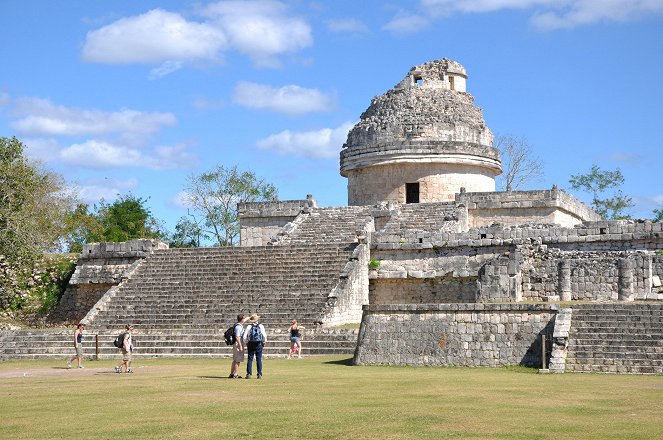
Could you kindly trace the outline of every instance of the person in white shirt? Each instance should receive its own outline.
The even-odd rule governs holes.
[[[234,327],[235,342],[233,345],[233,360],[231,366],[231,370],[229,378],[242,378],[238,374],[239,367],[241,362],[244,361],[244,344],[243,337],[244,329],[243,324],[246,320],[243,314],[239,314],[237,317],[237,321]]]

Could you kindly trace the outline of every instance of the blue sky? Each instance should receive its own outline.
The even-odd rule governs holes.
[[[532,189],[548,188],[555,183],[568,191],[570,175],[587,172],[594,163],[605,169],[620,168],[627,180],[622,190],[638,203],[632,214],[644,218],[663,203],[662,155],[663,103],[663,0],[564,0],[274,1],[183,1],[117,0],[113,2],[6,0],[0,1],[0,136],[16,136],[28,146],[28,153],[65,177],[88,203],[130,193],[148,199],[151,212],[172,230],[178,218],[186,214],[181,195],[187,177],[221,165],[249,169],[277,186],[281,199],[301,199],[312,193],[322,207],[347,204],[346,180],[339,175],[338,155],[347,133],[373,99],[398,83],[413,65],[446,57],[464,64],[469,76],[467,86],[493,132],[526,138],[545,165],[545,175]]]

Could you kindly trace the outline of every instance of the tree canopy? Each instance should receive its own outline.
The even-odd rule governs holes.
[[[57,249],[67,226],[65,218],[75,201],[74,195],[68,191],[63,177],[53,172],[43,170],[38,163],[29,161],[24,154],[25,145],[14,137],[10,138],[0,137],[0,253],[11,259],[39,254],[45,251]]]
[[[598,214],[607,219],[624,219],[631,217],[626,211],[633,207],[634,203],[631,197],[624,195],[619,187],[624,183],[624,177],[619,169],[613,170],[601,170],[597,165],[593,165],[589,172],[585,174],[572,175],[569,181],[573,189],[579,190],[592,194],[592,199],[591,206]]]
[[[245,202],[278,200],[278,192],[275,186],[258,177],[252,171],[239,171],[236,166],[229,168],[218,166],[208,172],[189,176],[185,189],[186,194],[185,199],[192,211],[189,215],[192,219],[186,226],[181,220],[178,224],[182,229],[193,233],[198,237],[208,237],[220,246],[231,246],[235,243],[239,235],[239,226],[237,204]]]

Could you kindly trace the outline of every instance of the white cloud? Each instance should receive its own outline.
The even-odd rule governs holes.
[[[340,151],[347,138],[347,134],[354,124],[350,122],[346,122],[335,128],[326,128],[319,130],[299,132],[294,132],[287,130],[271,135],[266,138],[257,141],[257,145],[260,149],[267,150],[273,150],[284,155],[294,155],[315,158],[337,158]]]
[[[257,65],[278,66],[277,55],[293,52],[311,46],[313,41],[311,29],[307,22],[300,18],[287,15],[287,7],[281,2],[269,0],[241,1],[232,0],[214,3],[201,9],[204,21],[188,20],[180,14],[159,9],[153,9],[141,15],[123,18],[87,34],[81,57],[86,61],[112,64],[135,63],[157,63],[161,65],[150,72],[150,79],[156,79],[173,72],[194,61],[218,61],[224,51],[234,49],[251,57]]]
[[[121,180],[109,178],[99,180],[89,180],[82,183],[75,183],[71,184],[74,190],[83,201],[93,204],[98,202],[103,199],[106,201],[114,200],[118,194],[122,194],[129,190],[134,189],[138,187],[138,179]]]
[[[123,18],[99,29],[88,33],[83,50],[83,59],[87,61],[115,64],[122,63],[157,63],[176,60],[215,59],[219,51],[227,47],[227,39],[221,30],[208,24],[188,21],[178,14],[159,9],[155,9],[139,16]]]
[[[6,92],[1,92],[0,90],[0,108],[1,108],[9,104],[10,100],[10,95]]]
[[[183,63],[179,61],[174,61],[170,60],[165,62],[160,66],[151,70],[148,79],[153,80],[158,79],[182,68],[183,67]]]
[[[312,45],[313,41],[311,29],[307,22],[300,18],[286,15],[286,6],[282,2],[270,0],[244,1],[231,0],[218,2],[207,7],[206,14],[214,24],[223,30],[233,48],[251,57],[256,64],[266,66],[278,66],[278,61],[273,57],[280,54],[298,51]]]
[[[396,33],[414,33],[424,29],[430,25],[429,19],[420,15],[408,14],[399,14],[383,26],[382,29],[388,31]]]
[[[58,156],[60,160],[67,164],[89,168],[102,169],[117,167],[126,167],[145,168],[159,170],[185,168],[195,162],[195,158],[185,151],[184,147],[156,147],[152,151],[144,152],[138,149],[122,145],[118,145],[103,141],[93,140],[88,140],[82,143],[74,144],[61,150]]]
[[[653,14],[663,14],[663,0],[501,0],[419,0],[419,13],[432,20],[441,17],[445,17],[460,13],[487,13],[505,10],[531,10],[531,22],[534,27],[543,30],[551,30],[563,28],[571,28],[606,21],[615,21],[622,22],[635,20]],[[423,22],[417,23],[417,19],[423,19],[422,15],[405,14],[401,12],[391,21],[384,26],[385,30],[404,32],[412,32],[417,31]]]
[[[275,88],[265,85],[247,82],[239,82],[235,88],[233,96],[233,102],[237,104],[245,107],[268,110],[291,115],[296,115],[313,112],[330,111],[335,107],[335,99],[331,96],[317,89],[309,89],[300,87],[296,85],[287,85],[279,88]]]
[[[82,166],[92,168],[103,168],[133,166],[139,165],[141,161],[141,154],[138,150],[121,146],[117,146],[106,142],[90,140],[83,143],[75,144],[61,150],[59,156],[67,164]]]
[[[340,19],[338,20],[328,20],[326,23],[327,27],[331,32],[356,34],[365,33],[369,30],[365,23],[359,20],[355,19]]]
[[[16,103],[13,113],[26,116],[11,123],[11,127],[20,133],[30,136],[67,136],[98,135],[119,132],[126,136],[139,136],[153,133],[165,126],[176,124],[176,117],[170,113],[149,113],[128,109],[112,112],[72,108],[53,104],[48,100],[36,98],[19,98]]]
[[[224,100],[209,100],[205,98],[199,97],[193,99],[192,104],[193,107],[198,110],[215,110],[221,108],[226,104]]]
[[[654,202],[656,202],[658,204],[663,205],[663,194],[659,195],[658,195],[654,197],[653,198]]]
[[[190,202],[190,198],[191,198],[190,194],[184,191],[181,191],[176,194],[168,201],[168,205],[175,208],[184,209],[192,207],[192,205]]]

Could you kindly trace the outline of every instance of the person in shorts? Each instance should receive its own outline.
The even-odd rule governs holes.
[[[244,361],[244,350],[243,337],[244,329],[243,324],[246,320],[243,314],[237,315],[237,320],[234,327],[235,342],[233,345],[233,358],[231,366],[231,370],[229,378],[242,378],[238,374],[240,364]]]
[[[121,349],[122,357],[122,361],[119,365],[115,367],[115,373],[122,373],[124,369],[124,373],[133,373],[133,370],[130,368],[132,359],[133,344],[132,337],[132,333],[134,329],[133,325],[130,324],[126,325],[126,330],[123,337],[123,343]]]
[[[290,337],[291,346],[288,355],[288,359],[295,355],[299,358],[301,358],[301,351],[302,347],[301,343],[302,337],[301,331],[305,327],[298,325],[297,320],[292,320],[291,325],[288,330]]]
[[[67,368],[72,368],[72,362],[75,358],[77,361],[77,368],[84,368],[82,364],[83,356],[84,356],[82,343],[85,326],[83,323],[79,323],[76,330],[75,330],[73,338],[75,351],[75,356],[68,360],[67,364]]]

